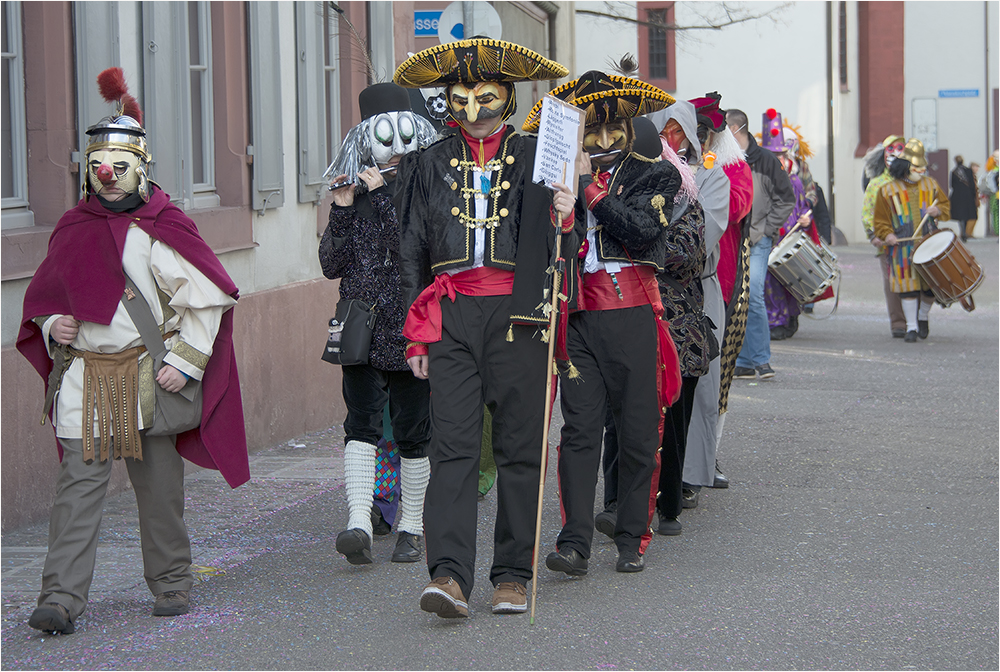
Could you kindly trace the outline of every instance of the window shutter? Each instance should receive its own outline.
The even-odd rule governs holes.
[[[249,2],[247,6],[249,24],[250,68],[252,123],[251,147],[247,152],[253,156],[253,208],[261,212],[267,207],[278,207],[284,205],[282,128],[281,107],[281,78],[279,56],[282,52],[279,36],[278,2]]]
[[[185,166],[190,164],[190,139],[186,122],[189,117],[190,101],[189,75],[187,66],[188,58],[187,3],[171,2],[143,2],[142,7],[142,19],[145,119],[149,149],[153,160],[151,176],[171,198],[174,203],[187,205],[193,189],[190,170],[185,170]]]
[[[298,202],[303,203],[319,203],[325,194],[323,177],[328,161],[326,154],[326,115],[324,89],[324,45],[323,4],[319,2],[296,2],[298,137]]]
[[[77,2],[72,4],[74,12],[76,50],[78,155],[81,185],[86,177],[85,153],[88,137],[85,130],[112,112],[112,108],[100,95],[97,85],[97,77],[104,69],[121,65],[119,56],[118,3],[110,2]],[[131,93],[137,97],[146,109],[135,82],[129,82]]]

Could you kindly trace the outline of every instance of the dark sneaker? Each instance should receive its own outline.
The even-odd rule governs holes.
[[[370,564],[373,562],[371,551],[371,540],[365,532],[359,529],[354,528],[340,532],[337,537],[336,542],[336,550],[345,556],[348,562],[355,565]]]
[[[423,591],[420,601],[420,607],[423,611],[436,614],[442,618],[467,618],[469,614],[467,601],[456,581],[451,577],[440,577],[431,581]]]
[[[699,500],[699,492],[688,488],[682,488],[682,509],[692,509],[697,508]]]
[[[657,533],[666,536],[676,536],[682,534],[682,524],[675,518],[666,518],[661,514],[659,514],[659,524],[657,528]]]
[[[892,329],[891,332],[893,338],[903,338],[906,332],[905,329]]]
[[[604,511],[595,516],[595,529],[610,538],[614,539],[614,531],[617,519],[616,507],[616,502],[612,502]]]
[[[734,371],[734,378],[743,379],[756,379],[756,370],[752,368],[741,367],[737,366]]]
[[[633,573],[643,571],[644,567],[644,557],[637,552],[631,551],[625,551],[620,553],[619,558],[616,564],[616,571],[624,573]]]
[[[915,343],[918,339],[918,331],[908,331],[905,335],[904,342],[909,343]]]
[[[422,548],[421,537],[404,531],[400,531],[397,537],[397,541],[391,559],[392,562],[402,563],[415,562],[419,560],[422,554]]]
[[[189,613],[189,591],[183,590],[167,591],[160,594],[156,595],[154,607],[151,615],[161,617],[181,615]]]
[[[526,585],[515,582],[501,582],[495,588],[492,603],[492,612],[495,614],[502,614],[523,613],[527,610],[526,589]]]
[[[585,576],[588,572],[588,560],[582,556],[579,552],[574,549],[570,549],[564,552],[556,551],[549,554],[546,558],[546,567],[551,570],[565,573],[571,576]]]
[[[380,509],[377,505],[373,504],[371,510],[371,518],[373,529],[373,534],[377,536],[384,536],[391,533],[391,524],[386,521]]]
[[[766,363],[756,367],[756,371],[760,376],[761,379],[768,379],[773,378],[775,374],[774,370],[770,367],[769,363]]]
[[[35,629],[56,634],[71,634],[75,632],[75,628],[67,609],[60,604],[50,602],[42,604],[33,611],[28,622],[29,626]]]
[[[918,320],[918,330],[917,334],[920,339],[926,339],[929,334],[929,320]]]

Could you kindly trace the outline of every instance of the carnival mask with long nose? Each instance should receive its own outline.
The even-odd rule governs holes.
[[[456,83],[450,87],[448,102],[452,117],[461,122],[466,121],[472,123],[485,119],[492,119],[503,116],[507,112],[511,97],[508,85],[494,82],[479,82],[469,87],[461,83]]]
[[[585,127],[583,142],[584,150],[589,154],[605,154],[617,149],[618,153],[592,160],[592,168],[597,170],[615,163],[624,157],[632,143],[633,133],[631,119],[619,119],[606,123],[590,124]]]

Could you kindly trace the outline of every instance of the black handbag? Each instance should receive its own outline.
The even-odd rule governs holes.
[[[695,309],[694,303],[690,291],[685,289],[673,278],[665,274],[660,274],[659,277],[668,283],[674,289],[687,305],[690,312],[694,313],[700,319],[708,348],[708,358],[710,362],[721,355],[718,341],[714,334],[715,325],[713,320],[706,314],[702,308]]]
[[[336,316],[329,321],[329,336],[321,358],[325,361],[340,365],[368,364],[372,335],[376,320],[375,308],[358,299],[343,299],[337,303]]]
[[[155,401],[153,424],[145,430],[148,436],[172,436],[198,427],[201,422],[203,402],[201,381],[190,379],[178,393],[169,392],[154,381]],[[138,330],[149,355],[153,359],[154,373],[158,372],[163,365],[163,359],[167,353],[159,328],[147,302],[130,277],[126,273],[126,288],[132,292],[133,296],[128,298],[128,290],[123,302],[130,317]]]

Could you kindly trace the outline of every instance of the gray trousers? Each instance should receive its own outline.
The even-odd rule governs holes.
[[[84,463],[82,456],[82,440],[58,438],[63,452],[50,520],[48,550],[42,576],[42,588],[37,604],[57,603],[65,607],[74,621],[85,610],[96,563],[98,535],[103,513],[103,501],[106,494],[112,467],[112,461]],[[175,447],[175,437],[148,437],[142,432],[143,461],[125,458],[130,480],[136,494],[145,580],[153,595],[172,590],[189,590],[192,584],[190,540],[183,520],[184,504],[184,464]]]

